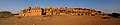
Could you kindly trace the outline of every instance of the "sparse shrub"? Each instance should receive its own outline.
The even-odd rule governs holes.
[[[110,19],[110,17],[102,17],[102,19]]]
[[[111,14],[106,14],[109,16],[113,17],[118,18],[120,15],[119,13],[113,13]]]
[[[115,17],[119,17],[120,15],[119,13],[112,13],[112,16]]]
[[[7,18],[13,16],[13,14],[11,12],[7,11],[1,11],[0,14],[0,18]]]

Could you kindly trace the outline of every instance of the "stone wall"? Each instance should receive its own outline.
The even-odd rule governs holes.
[[[103,12],[99,11],[97,11],[94,9],[81,8],[30,8],[32,9],[28,8],[30,9],[25,9],[25,10],[22,14],[22,16],[34,16],[47,15],[71,15],[76,16],[74,15],[79,16],[84,15],[93,16],[103,14]]]
[[[92,16],[98,15],[103,13],[98,13],[102,11],[99,11],[99,12],[94,9],[90,9],[82,8],[47,8],[49,9],[45,9],[46,15],[90,15],[88,16],[94,15]]]

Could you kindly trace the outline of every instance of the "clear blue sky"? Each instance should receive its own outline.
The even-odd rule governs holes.
[[[95,8],[99,10],[101,10],[107,12],[112,12],[112,11],[116,12],[120,12],[120,0],[69,0],[65,1],[67,2],[69,6],[78,6],[82,7]],[[17,11],[21,11],[19,10],[25,8],[26,5],[28,4],[24,4],[28,2],[25,0],[0,0],[0,10],[8,10],[13,12]],[[63,6],[64,4],[63,5],[64,1],[62,0],[48,0],[49,3],[53,6]],[[42,7],[46,7],[47,5],[45,0],[40,0],[40,6]],[[33,0],[32,4],[34,4],[34,0]]]

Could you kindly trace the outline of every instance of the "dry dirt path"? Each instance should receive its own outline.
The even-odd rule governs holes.
[[[11,17],[9,18],[0,18],[0,25],[15,25],[15,17]]]

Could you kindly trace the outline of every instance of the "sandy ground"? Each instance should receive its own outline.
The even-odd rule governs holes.
[[[43,16],[45,17],[41,16],[34,16],[32,17],[15,17],[5,18],[1,18],[0,21],[0,25],[120,25],[120,18],[113,18],[107,19],[103,19],[99,16]]]

